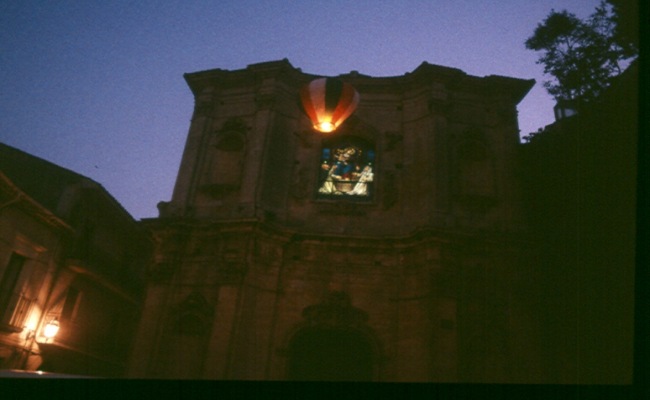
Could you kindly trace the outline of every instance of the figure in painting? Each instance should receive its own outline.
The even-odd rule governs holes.
[[[346,194],[353,195],[357,195],[368,196],[368,182],[373,182],[373,175],[372,168],[367,164],[362,171],[357,182],[352,190]]]
[[[325,180],[319,190],[319,193],[340,195],[344,194],[364,196],[368,196],[367,184],[373,180],[372,168],[368,164],[362,169],[358,162],[359,158],[362,153],[361,149],[351,146],[335,149],[333,157],[336,163],[332,166],[325,159],[321,167],[327,174]]]

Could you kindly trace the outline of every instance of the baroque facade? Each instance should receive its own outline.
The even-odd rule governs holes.
[[[134,377],[239,380],[339,380],[459,382],[538,382],[540,370],[537,312],[540,306],[535,281],[538,270],[521,208],[521,194],[515,177],[519,136],[516,107],[535,81],[498,76],[476,77],[457,69],[424,63],[404,76],[372,77],[353,72],[336,77],[353,85],[362,97],[357,110],[335,133],[316,133],[297,99],[300,87],[318,76],[301,72],[285,59],[231,71],[218,69],[184,75],[196,101],[181,165],[171,201],[159,203],[160,217],[143,221],[156,239],[153,261],[147,272],[147,290],[129,374]]]

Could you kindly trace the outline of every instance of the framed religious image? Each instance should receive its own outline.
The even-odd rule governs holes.
[[[318,193],[318,198],[333,199],[370,200],[374,193],[375,169],[375,150],[368,142],[358,138],[348,137],[325,142],[321,151],[320,174]]]

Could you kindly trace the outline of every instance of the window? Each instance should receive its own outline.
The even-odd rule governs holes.
[[[211,170],[209,171],[211,184],[225,185],[234,187],[238,187],[240,183],[245,142],[243,135],[236,132],[229,132],[222,135],[216,144],[213,149]]]
[[[10,258],[9,262],[0,279],[0,324],[21,330],[24,322],[32,302],[25,298],[18,290],[17,286],[26,258],[13,252]]]
[[[374,186],[375,152],[373,147],[363,139],[352,137],[343,137],[329,142],[325,142],[321,152],[320,175],[318,193],[318,198],[361,200],[369,200],[374,192]]]
[[[214,198],[222,198],[230,193],[235,192],[240,187],[244,162],[245,146],[246,144],[244,135],[236,131],[229,131],[227,132],[222,132],[217,136],[211,139],[212,144],[209,147],[203,173],[201,188],[202,192]]]
[[[75,320],[76,316],[82,296],[80,291],[74,287],[69,287],[65,302],[61,314],[61,320]]]

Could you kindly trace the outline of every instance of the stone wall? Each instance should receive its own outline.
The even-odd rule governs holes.
[[[149,273],[149,288],[132,368],[133,376],[175,378],[282,380],[336,372],[312,370],[307,354],[346,369],[349,378],[389,381],[508,381],[518,373],[522,382],[537,373],[524,344],[534,342],[534,335],[514,336],[513,330],[530,326],[517,315],[529,309],[517,300],[516,277],[534,268],[522,261],[529,245],[521,235],[525,230],[519,214],[517,186],[512,180],[518,136],[516,106],[533,82],[503,77],[473,77],[455,69],[425,64],[403,77],[375,78],[353,72],[339,77],[357,88],[362,99],[355,114],[330,136],[315,133],[298,102],[298,89],[315,76],[300,72],[285,60],[253,65],[238,71],[211,70],[185,75],[197,101],[172,201],[160,204],[160,218],[144,221],[157,238],[158,249]],[[363,144],[367,163],[373,167],[374,179],[366,197],[321,195],[322,156],[337,139],[351,138]],[[329,354],[309,345],[309,339],[331,349]]]

